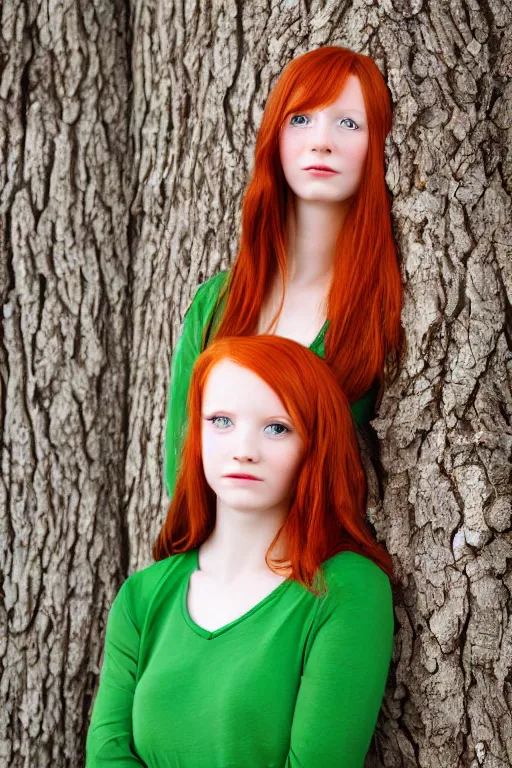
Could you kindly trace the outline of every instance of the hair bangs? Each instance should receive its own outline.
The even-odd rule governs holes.
[[[330,60],[324,63],[316,61],[309,66],[305,66],[297,72],[297,82],[285,106],[284,122],[289,115],[302,112],[323,109],[336,101],[344,88],[349,76],[354,73],[353,61],[346,59],[342,60],[333,56]]]

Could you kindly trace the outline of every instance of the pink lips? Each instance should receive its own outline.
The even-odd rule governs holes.
[[[328,176],[333,175],[338,173],[338,172],[326,165],[322,164],[314,165],[308,167],[304,169],[314,175],[323,176]]]
[[[261,481],[261,479],[251,475],[243,474],[229,474],[231,475],[227,475],[224,477],[235,479],[254,481]]]

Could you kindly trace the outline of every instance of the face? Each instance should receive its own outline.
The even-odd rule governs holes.
[[[341,202],[350,199],[358,189],[368,148],[368,136],[367,119],[362,91],[357,77],[350,75],[337,100],[323,109],[289,116],[280,133],[280,158],[287,183],[297,197],[312,201]],[[319,166],[326,166],[332,170],[313,170]]]
[[[298,469],[303,448],[302,441],[282,403],[273,390],[253,372],[228,360],[222,360],[211,370],[203,393],[202,416],[202,453],[205,478],[221,502],[237,510],[263,510],[281,506],[287,511],[290,494]]]

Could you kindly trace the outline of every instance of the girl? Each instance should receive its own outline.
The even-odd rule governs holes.
[[[267,102],[257,138],[253,176],[244,198],[240,249],[232,271],[220,273],[200,286],[185,316],[182,333],[173,354],[165,442],[165,479],[168,495],[172,497],[186,424],[186,400],[194,361],[213,338],[271,333],[294,339],[326,359],[349,400],[356,422],[362,425],[372,418],[387,353],[398,349],[400,336],[401,282],[391,227],[389,200],[384,178],[384,143],[391,126],[391,109],[387,86],[376,64],[368,57],[340,47],[323,47],[300,56],[287,66]]]
[[[155,564],[129,577],[115,599],[108,618],[104,662],[87,741],[87,768],[148,766],[160,768],[362,768],[382,700],[392,651],[393,619],[390,558],[372,538],[363,521],[365,481],[349,406],[328,366],[301,344],[274,335],[218,339],[198,359],[192,377],[189,401],[189,424],[180,472],[168,515],[154,548]]]

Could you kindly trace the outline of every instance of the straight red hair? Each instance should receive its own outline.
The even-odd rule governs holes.
[[[307,348],[291,340],[276,336],[259,335],[216,340],[198,358],[194,366],[188,397],[188,428],[174,494],[163,526],[153,548],[155,561],[199,547],[213,531],[216,514],[216,496],[206,482],[202,459],[202,401],[205,385],[212,368],[222,360],[228,359],[256,374],[277,394],[302,438],[304,449],[294,487],[288,517],[266,553],[267,564],[274,572],[291,566],[291,577],[315,593],[313,579],[322,563],[339,552],[349,549],[370,558],[393,580],[392,563],[389,554],[375,541],[364,520],[366,497],[366,482],[349,404],[327,364]],[[270,553],[282,533],[287,555],[285,560],[269,560]]]
[[[380,70],[371,58],[342,47],[327,46],[304,54],[288,64],[268,99],[256,141],[254,171],[244,197],[240,248],[229,278],[227,302],[216,336],[247,336],[255,333],[263,303],[278,272],[284,287],[287,273],[286,239],[288,206],[291,194],[282,169],[279,150],[279,137],[281,129],[291,114],[323,108],[336,100],[350,75],[358,77],[364,98],[369,136],[368,150],[359,187],[347,214],[338,240],[332,285],[329,293],[327,314],[330,321],[325,340],[325,358],[351,404],[369,390],[376,378],[382,380],[385,360],[388,353],[399,349],[401,338],[400,318],[402,298],[401,280],[391,223],[389,194],[385,185],[384,148],[392,117],[389,93]],[[280,313],[285,295],[275,317]]]

